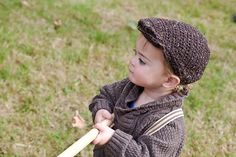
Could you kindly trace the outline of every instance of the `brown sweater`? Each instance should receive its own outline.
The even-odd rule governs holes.
[[[184,138],[184,122],[183,118],[179,118],[171,122],[157,132],[150,136],[143,134],[152,124],[166,114],[170,112],[175,109],[181,108],[182,102],[185,96],[181,96],[181,95],[177,93],[173,93],[167,96],[162,97],[157,101],[152,102],[139,106],[141,107],[129,108],[128,103],[136,100],[140,94],[142,92],[143,88],[135,85],[127,79],[118,82],[105,86],[101,89],[100,94],[94,97],[92,102],[89,106],[89,108],[92,113],[93,119],[94,119],[96,112],[100,109],[105,109],[110,112],[115,114],[114,127],[115,132],[114,134],[108,143],[102,146],[96,146],[94,150],[94,157],[170,157],[175,157],[180,155],[181,150],[183,146]]]

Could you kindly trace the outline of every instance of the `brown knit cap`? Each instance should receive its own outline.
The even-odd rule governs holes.
[[[184,85],[192,83],[200,79],[208,62],[210,55],[210,51],[208,47],[207,41],[201,33],[195,28],[188,24],[178,21],[166,19],[156,18],[147,18],[139,20],[138,24],[138,28],[149,42],[153,44],[154,46],[158,47],[162,46],[164,50],[163,49],[164,56],[171,66],[174,72],[180,79],[180,84]]]

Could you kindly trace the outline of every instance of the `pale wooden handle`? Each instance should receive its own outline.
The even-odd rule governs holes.
[[[99,132],[100,131],[95,128],[94,128],[91,130],[78,140],[69,147],[63,152],[59,155],[56,157],[73,157],[77,154],[84,148],[89,144],[96,138],[99,133]],[[111,125],[113,121],[111,120],[105,120],[100,123],[102,123],[108,126],[110,126]]]

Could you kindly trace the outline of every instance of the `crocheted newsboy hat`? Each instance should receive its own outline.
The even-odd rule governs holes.
[[[192,83],[200,79],[208,62],[210,55],[210,51],[208,47],[207,41],[201,33],[195,28],[188,24],[179,21],[166,19],[156,18],[148,18],[144,19],[139,19],[137,28],[151,44],[157,47],[163,47],[163,51],[165,59],[169,62],[174,72],[180,79],[180,84],[184,85]]]

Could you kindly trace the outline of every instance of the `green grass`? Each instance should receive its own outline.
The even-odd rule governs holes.
[[[143,17],[157,16],[182,20],[195,26],[204,33],[208,40],[212,52],[210,61],[203,77],[194,87],[184,104],[187,137],[182,157],[193,156],[210,157],[208,156],[227,157],[236,156],[236,144],[235,139],[236,125],[235,120],[236,116],[235,105],[236,83],[235,79],[236,57],[236,24],[230,19],[235,11],[236,2],[232,0],[224,1],[213,0],[199,1],[188,0],[184,1],[162,1],[156,2],[149,0],[137,1],[116,0],[112,1],[102,0],[98,1],[92,0],[60,0],[56,1],[50,0],[0,0],[0,7],[0,138],[0,156],[9,157],[56,156],[90,129],[92,125],[91,116],[88,110],[88,105],[91,99],[102,85],[124,78],[127,74],[127,64],[133,52],[132,52],[138,32],[135,27],[137,20]],[[79,130],[71,127],[71,119],[77,109],[84,118],[88,125],[83,129]],[[78,156],[92,156],[92,146],[88,146]]]

